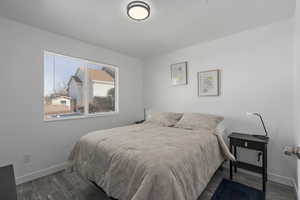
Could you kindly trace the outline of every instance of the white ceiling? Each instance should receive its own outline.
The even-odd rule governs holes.
[[[131,20],[126,16],[126,6],[129,0],[0,0],[0,16],[11,19],[43,29],[94,44],[133,56],[144,58],[180,48],[199,42],[215,39],[227,35],[289,17],[293,15],[295,4],[295,0],[146,0],[150,5],[152,10],[151,17],[147,21],[138,23]]]

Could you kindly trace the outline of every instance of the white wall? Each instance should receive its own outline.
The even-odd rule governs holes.
[[[103,129],[127,124],[143,118],[142,85],[142,63],[137,59],[71,39],[0,18],[0,113],[0,165],[12,163],[15,165],[16,176],[21,178],[23,181],[30,177],[36,176],[45,172],[43,170],[50,167],[49,172],[67,160],[67,157],[76,141],[83,135],[90,131],[98,129]],[[71,120],[52,122],[43,122],[43,50],[57,53],[115,65],[119,66],[120,100],[120,114],[110,116],[85,119]],[[30,155],[31,159],[30,163],[24,165],[24,159],[28,161],[28,157],[24,158],[24,155]]]
[[[200,44],[146,60],[144,74],[144,99],[147,109],[159,111],[196,112],[219,114],[225,116],[225,122],[230,131],[245,131],[251,133],[258,133],[263,132],[258,119],[246,116],[246,111],[263,113],[271,138],[268,159],[270,177],[276,181],[292,185],[296,174],[296,167],[295,160],[283,155],[282,150],[284,146],[294,144],[293,133],[293,20],[286,20],[277,23],[239,33],[225,38]],[[218,97],[197,97],[197,72],[210,69],[222,69],[222,95]],[[188,85],[175,87],[171,86],[170,73],[170,64],[188,60],[188,73],[189,81]],[[242,159],[256,163],[257,158],[252,154],[246,153],[241,155]]]
[[[295,41],[294,46],[295,47],[294,52],[294,71],[294,80],[295,80],[294,84],[295,94],[294,98],[295,102],[294,101],[295,109],[294,115],[295,121],[295,125],[294,123],[295,131],[294,129],[295,136],[294,136],[296,143],[297,141],[297,146],[300,146],[300,95],[300,6],[299,1],[296,2],[295,17],[295,32],[294,36]],[[299,186],[300,180],[300,161],[298,158],[297,163],[297,167],[298,195],[298,199],[300,199],[300,184]]]

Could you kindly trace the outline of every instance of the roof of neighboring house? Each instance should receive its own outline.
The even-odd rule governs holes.
[[[113,82],[114,82],[114,78],[108,73],[106,71],[102,70],[93,69],[89,68],[88,71],[89,79],[93,81]],[[75,74],[76,75],[71,76],[71,77],[67,85],[68,85],[67,91],[68,89],[69,91],[71,80],[73,80],[77,83],[81,83],[80,84],[83,82],[78,76],[79,71],[84,69],[81,67],[79,68],[78,68]]]
[[[114,82],[114,80],[112,76],[103,70],[90,69],[90,68],[88,69],[89,79],[95,81],[99,81]]]
[[[73,76],[70,78],[75,80],[75,82],[82,83],[82,80],[77,76]]]
[[[70,84],[73,79],[76,83],[82,84],[82,81],[78,76],[74,75],[72,76],[71,76],[67,84],[68,85],[67,90],[68,92],[70,88]]]

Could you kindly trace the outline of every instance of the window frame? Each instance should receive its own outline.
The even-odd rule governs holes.
[[[115,111],[106,112],[90,113],[89,114],[88,93],[87,91],[88,87],[88,75],[87,71],[88,67],[86,64],[84,67],[85,70],[84,77],[85,75],[83,88],[84,88],[83,96],[84,104],[84,110],[83,114],[78,116],[74,116],[51,118],[46,118],[45,115],[45,108],[43,103],[43,118],[44,122],[58,121],[65,120],[83,119],[90,118],[108,116],[116,115],[119,114],[119,69],[120,68],[115,65],[87,59],[68,55],[56,53],[51,51],[44,50],[43,53],[43,102],[45,97],[44,95],[45,87],[45,74],[44,70],[45,70],[44,66],[45,62],[45,56],[46,54],[56,56],[61,56],[66,57],[72,59],[76,59],[87,63],[90,64],[100,65],[106,67],[113,68],[115,71]]]

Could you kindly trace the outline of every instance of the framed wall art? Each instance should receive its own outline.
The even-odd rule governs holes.
[[[220,94],[220,70],[208,70],[210,71],[206,71],[198,72],[198,96],[219,96]]]
[[[176,86],[179,85],[186,85],[187,83],[187,62],[183,62],[179,63],[173,64],[171,66],[171,77],[172,85]]]

